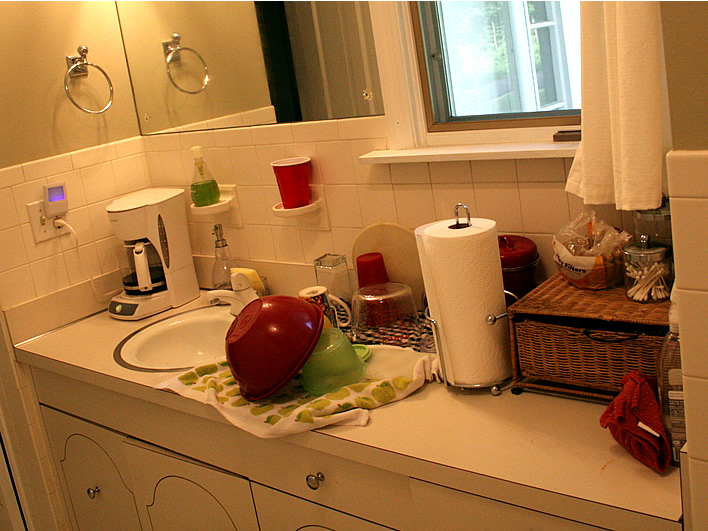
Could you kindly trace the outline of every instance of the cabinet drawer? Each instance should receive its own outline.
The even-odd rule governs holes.
[[[466,531],[470,529],[495,529],[500,528],[510,531],[579,531],[600,530],[597,527],[539,512],[461,491],[414,479],[410,479],[410,485],[416,518],[416,529],[438,529]]]
[[[384,531],[386,528],[353,516],[265,487],[261,485],[254,484],[252,488],[254,499],[259,517],[260,531],[296,531],[303,530],[314,531],[318,530],[329,531]]]
[[[253,481],[338,510],[397,529],[409,528],[410,514],[410,495],[407,477],[281,441],[272,441],[267,450],[252,468],[248,477]],[[312,476],[311,480],[315,489],[308,486],[307,477]],[[318,482],[314,479],[320,474],[325,478]]]

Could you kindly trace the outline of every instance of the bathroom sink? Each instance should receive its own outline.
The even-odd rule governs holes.
[[[184,370],[216,360],[225,359],[225,338],[229,327],[235,318],[230,312],[230,307],[226,305],[205,307],[180,313],[152,323],[130,334],[117,345],[114,351],[114,359],[119,365],[133,370],[147,372],[164,372]]]

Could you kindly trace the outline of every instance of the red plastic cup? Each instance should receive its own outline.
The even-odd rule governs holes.
[[[271,164],[275,174],[282,202],[283,208],[288,209],[296,208],[306,206],[310,204],[310,189],[311,159],[307,157],[295,157],[273,161]]]
[[[386,284],[389,280],[387,272],[382,254],[377,252],[373,252],[360,255],[356,258],[358,282],[360,288],[374,284]]]

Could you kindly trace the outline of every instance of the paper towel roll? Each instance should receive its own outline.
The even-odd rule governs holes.
[[[506,311],[501,263],[495,220],[473,218],[470,225],[462,228],[450,228],[456,223],[454,219],[436,222],[418,227],[415,231],[425,288],[432,318],[437,322],[446,379],[450,385],[462,387],[485,387],[501,383],[511,376],[509,328],[505,319],[489,326],[486,319],[489,314],[499,315]]]

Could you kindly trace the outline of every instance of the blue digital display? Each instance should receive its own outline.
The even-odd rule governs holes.
[[[64,186],[57,186],[53,187],[47,187],[47,198],[49,202],[53,202],[60,201],[66,199]]]

